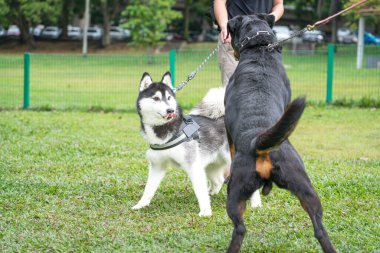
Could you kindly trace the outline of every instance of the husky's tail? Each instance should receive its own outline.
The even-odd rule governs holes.
[[[305,106],[305,97],[299,97],[292,102],[287,108],[282,116],[277,123],[270,128],[253,139],[251,143],[251,151],[255,154],[259,154],[268,153],[280,145],[284,141],[288,138],[295,128],[304,110]]]
[[[192,109],[189,114],[194,115],[198,115],[206,117],[213,119],[217,119],[222,117],[225,115],[224,98],[225,92],[225,88],[211,88],[206,95],[199,104]]]

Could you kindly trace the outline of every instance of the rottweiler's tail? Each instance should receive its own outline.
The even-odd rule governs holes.
[[[266,153],[273,149],[277,147],[284,141],[288,138],[295,128],[304,110],[305,106],[305,97],[299,97],[290,103],[285,112],[278,122],[273,126],[261,134],[254,139],[251,144],[251,149],[254,153],[259,154],[264,152]]]

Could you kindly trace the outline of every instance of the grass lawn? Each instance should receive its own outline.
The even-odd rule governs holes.
[[[232,224],[225,211],[226,185],[217,196],[212,197],[213,216],[209,218],[198,218],[198,205],[189,179],[183,171],[170,169],[149,207],[136,212],[130,209],[141,197],[147,177],[147,163],[145,159],[145,151],[148,146],[139,134],[139,120],[136,113],[94,113],[59,111],[48,112],[2,111],[0,115],[0,252],[44,252],[48,251],[75,252],[224,252],[228,245],[232,231]],[[310,177],[321,199],[324,210],[324,223],[333,243],[340,252],[378,252],[380,233],[379,212],[380,192],[380,110],[319,107],[308,106],[291,140],[303,158]],[[312,224],[295,197],[275,186],[270,195],[263,198],[263,207],[255,210],[248,208],[245,217],[247,232],[241,252],[321,252],[320,247],[313,235]]]

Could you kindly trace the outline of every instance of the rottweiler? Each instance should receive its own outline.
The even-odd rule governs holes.
[[[243,219],[246,206],[246,201],[254,192],[262,187],[262,195],[268,195],[272,187],[273,182],[280,188],[287,189],[299,199],[303,208],[310,216],[314,229],[314,233],[324,252],[336,252],[325,229],[322,224],[322,206],[318,196],[311,183],[302,160],[288,139],[289,136],[295,128],[305,108],[305,97],[300,97],[291,102],[291,94],[290,83],[282,63],[281,48],[267,46],[277,42],[276,37],[272,29],[274,22],[274,15],[258,14],[256,15],[238,16],[228,21],[227,27],[232,40],[235,56],[239,58],[239,63],[227,86],[225,97],[225,123],[230,144],[234,149],[234,155],[231,167],[231,175],[228,184],[227,212],[234,225],[232,238],[227,252],[239,252],[246,230]]]

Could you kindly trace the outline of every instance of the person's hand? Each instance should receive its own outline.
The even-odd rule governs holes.
[[[227,43],[231,43],[231,38],[228,33],[227,28],[222,28],[219,37],[220,35],[220,39],[223,44]]]

